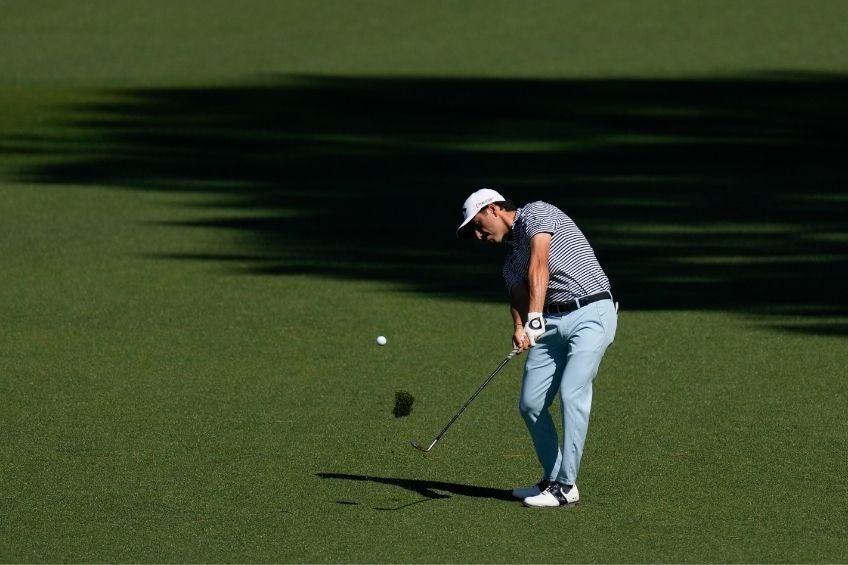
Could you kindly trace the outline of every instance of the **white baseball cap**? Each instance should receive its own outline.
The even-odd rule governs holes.
[[[482,188],[472,193],[465,201],[462,208],[463,221],[457,229],[457,236],[461,238],[460,232],[471,220],[479,211],[489,204],[496,202],[506,201],[507,199],[498,192],[494,190],[486,188]]]

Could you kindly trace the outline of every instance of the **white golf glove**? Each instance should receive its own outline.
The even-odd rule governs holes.
[[[527,322],[524,327],[524,332],[528,339],[530,346],[534,346],[538,337],[545,333],[545,322],[541,312],[530,312],[528,315]]]

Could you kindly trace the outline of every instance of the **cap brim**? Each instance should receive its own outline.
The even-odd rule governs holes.
[[[472,231],[472,226],[469,222],[460,227],[457,231],[457,238],[461,240],[466,240],[471,238],[473,230]]]
[[[458,239],[469,239],[473,231],[471,221],[475,215],[471,215],[462,222],[456,232]]]

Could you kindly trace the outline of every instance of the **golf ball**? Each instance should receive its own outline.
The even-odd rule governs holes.
[[[381,335],[376,338],[376,341],[378,345],[385,345],[387,342],[387,338]]]

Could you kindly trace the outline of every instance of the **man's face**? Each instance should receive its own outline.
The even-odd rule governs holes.
[[[472,231],[473,237],[479,240],[483,240],[492,244],[503,243],[509,232],[509,228],[500,213],[501,209],[493,205],[489,205],[476,214],[472,219],[470,223]]]

